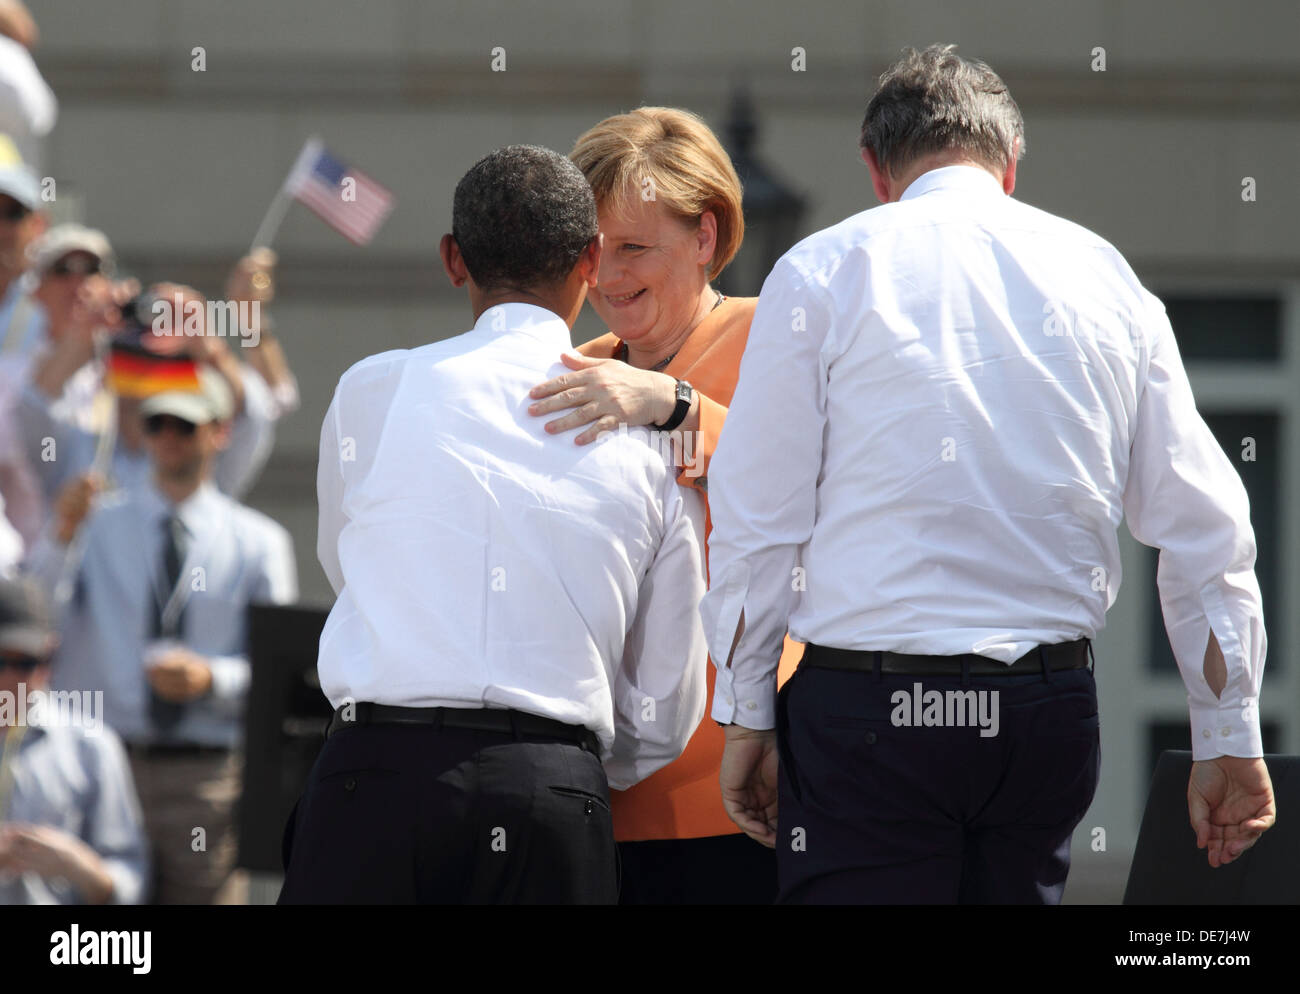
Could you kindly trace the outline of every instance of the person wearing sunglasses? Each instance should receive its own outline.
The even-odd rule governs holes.
[[[80,530],[83,553],[73,580],[73,593],[62,621],[64,641],[54,658],[52,680],[56,689],[104,688],[104,721],[124,738],[143,805],[156,868],[154,900],[158,903],[208,903],[234,896],[236,881],[220,896],[234,866],[234,806],[241,788],[239,745],[249,677],[245,618],[250,602],[292,603],[297,597],[297,580],[290,536],[280,525],[223,494],[212,481],[218,455],[228,443],[233,404],[225,379],[209,367],[199,368],[199,390],[169,390],[144,399],[138,408],[152,476],[144,484],[75,505],[85,522],[61,520],[68,508],[61,502],[53,530],[32,555],[32,570],[52,592],[64,563],[66,537]],[[192,826],[205,827],[206,849],[196,853],[190,846]]]
[[[48,718],[20,723],[18,719],[36,713],[35,708],[0,707],[0,904],[71,904],[138,903],[145,897],[148,857],[140,807],[122,743],[112,731]],[[46,688],[55,641],[41,593],[31,581],[0,580],[0,700],[11,706],[20,695],[30,699]]]
[[[98,444],[107,428],[105,399],[111,397],[102,363],[94,356],[94,334],[100,327],[120,332],[131,323],[122,319],[128,300],[140,290],[138,284],[111,280],[112,251],[100,232],[63,224],[49,232],[29,253],[40,280],[36,295],[49,312],[48,346],[37,358],[15,406],[24,450],[38,475],[43,499],[51,501],[91,467]],[[178,351],[217,370],[225,380],[234,402],[228,444],[220,451],[214,472],[214,485],[237,499],[249,490],[270,455],[280,409],[265,378],[218,334],[187,334],[181,338],[155,341],[180,344]],[[120,394],[115,397],[117,430],[107,485],[133,489],[147,484],[151,470],[139,413],[140,397]],[[196,289],[172,283],[157,283],[148,288],[149,297],[181,313],[167,316],[176,328],[183,327],[188,309],[196,305],[206,312],[207,301]],[[143,303],[144,339],[154,342],[148,326],[159,317],[151,302]],[[45,453],[52,444],[58,456],[52,459]]]
[[[41,317],[39,310],[28,301],[20,280],[27,267],[27,249],[44,233],[47,225],[46,214],[41,210],[40,181],[23,161],[14,143],[7,134],[0,133],[0,356],[29,355],[39,340]]]
[[[42,453],[22,429],[23,397],[37,368],[52,352],[63,353],[58,344],[71,337],[69,329],[79,324],[92,328],[112,320],[114,303],[138,289],[133,280],[122,284],[113,282],[114,256],[105,234],[74,223],[53,227],[26,246],[27,284],[36,282],[32,292],[21,302],[40,316],[38,340],[17,346],[11,334],[9,355],[0,363],[0,494],[5,500],[7,515],[30,548],[49,512],[43,482],[50,453]],[[80,358],[67,360],[67,383],[62,385],[59,412],[93,440],[95,426],[93,420],[100,377],[95,365]],[[63,450],[54,461],[67,463],[77,453],[62,445]],[[63,439],[48,425],[44,425],[40,438]]]

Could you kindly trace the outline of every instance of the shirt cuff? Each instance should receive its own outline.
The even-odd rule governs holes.
[[[1263,757],[1262,737],[1258,713],[1258,701],[1248,698],[1243,705],[1223,708],[1200,708],[1193,706],[1190,711],[1193,760],[1198,761],[1210,760],[1221,756],[1253,758]]]
[[[775,672],[755,683],[734,681],[732,672],[719,665],[712,709],[712,719],[722,724],[734,724],[754,730],[768,730],[776,728],[775,712],[777,689],[777,680]]]
[[[219,656],[207,658],[212,677],[211,697],[216,701],[226,704],[238,704],[246,694],[250,680],[250,668],[247,659],[241,656]]]

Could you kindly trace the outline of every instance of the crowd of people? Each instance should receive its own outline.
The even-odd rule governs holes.
[[[162,280],[146,287],[117,273],[117,256],[106,233],[75,223],[52,223],[37,165],[57,107],[30,57],[36,30],[21,3],[0,4],[0,121],[13,132],[0,135],[0,688],[11,701],[65,701],[90,691],[87,709],[22,724],[0,708],[0,902],[116,902],[199,903],[240,900],[233,814],[239,791],[243,702],[250,679],[245,630],[250,602],[289,603],[297,598],[291,538],[279,524],[241,504],[272,452],[277,421],[298,406],[296,383],[265,312],[275,292],[275,253],[259,248],[234,263],[222,292],[246,322],[234,337],[201,325],[209,313],[200,290]],[[190,332],[157,336],[158,326]]]

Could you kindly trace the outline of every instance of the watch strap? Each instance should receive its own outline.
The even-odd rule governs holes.
[[[678,427],[685,419],[689,411],[694,398],[694,389],[687,381],[679,379],[676,382],[676,405],[668,420],[661,424],[655,424],[651,426],[656,430],[663,431],[670,431]]]

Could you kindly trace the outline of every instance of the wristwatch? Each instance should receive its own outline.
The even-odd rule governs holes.
[[[676,405],[668,420],[661,424],[650,425],[656,430],[667,431],[675,429],[684,421],[694,400],[694,389],[687,381],[679,379],[676,382]]]

